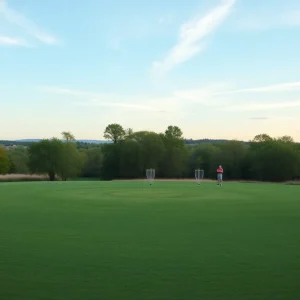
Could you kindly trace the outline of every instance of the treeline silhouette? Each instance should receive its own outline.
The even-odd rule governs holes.
[[[112,143],[100,144],[92,144],[77,142],[71,132],[62,132],[62,139],[53,138],[27,144],[27,148],[20,145],[7,151],[4,147],[0,147],[0,174],[12,173],[23,174],[47,174],[50,180],[65,180],[79,178],[110,180],[117,179],[125,179],[144,178],[146,168],[155,168],[156,176],[162,178],[189,178],[194,177],[194,169],[199,168],[204,169],[204,178],[216,179],[216,167],[221,164],[224,169],[224,180],[248,180],[281,182],[300,178],[300,145],[294,142],[290,136],[275,138],[265,134],[256,135],[250,142],[218,140],[200,140],[203,142],[183,139],[182,131],[176,126],[169,126],[164,133],[157,133],[149,131],[141,131],[135,132],[131,129],[126,130],[119,124],[110,124],[105,128],[104,137]]]

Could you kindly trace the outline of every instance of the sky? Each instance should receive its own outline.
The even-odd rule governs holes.
[[[170,124],[181,127],[185,138],[199,139],[203,138],[248,140],[261,133],[266,133],[274,137],[289,135],[300,142],[300,127],[298,122],[300,114],[300,0],[142,0],[0,0],[0,139],[45,138],[60,137],[62,131],[71,131],[77,139],[103,139],[104,128],[111,123],[119,123],[125,128],[163,132]]]

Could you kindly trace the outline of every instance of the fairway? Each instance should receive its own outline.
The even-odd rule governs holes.
[[[101,182],[78,181],[68,182],[0,183],[0,299],[9,300],[201,300],[300,300],[299,284],[300,280],[300,186],[273,184],[227,183],[221,188],[214,183],[204,183],[199,186],[192,182],[156,182],[151,186],[141,181],[123,181]]]

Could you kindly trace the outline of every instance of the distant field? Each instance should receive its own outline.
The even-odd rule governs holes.
[[[151,187],[144,181],[117,181],[107,182],[80,181],[76,182],[62,182],[0,183],[0,299],[7,300],[205,300],[293,300],[300,299],[300,193],[299,186],[268,184],[227,183],[221,189],[213,182],[206,182],[199,186],[192,182],[156,182]]]

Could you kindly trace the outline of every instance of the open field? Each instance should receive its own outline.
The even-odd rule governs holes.
[[[269,184],[226,183],[221,189],[209,181],[198,186],[193,182],[155,182],[152,186],[140,181],[125,182],[121,181],[105,182],[78,181],[74,182],[60,182],[0,183],[0,299],[13,300],[185,300],[300,300],[299,284],[300,280],[300,190],[299,186]]]

